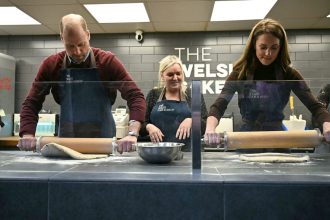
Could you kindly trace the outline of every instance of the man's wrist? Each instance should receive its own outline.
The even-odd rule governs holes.
[[[134,131],[129,131],[128,134],[128,136],[133,136],[138,137],[139,136],[138,132]]]
[[[130,120],[128,123],[129,126],[138,121],[134,120]]]
[[[25,137],[34,137],[34,135],[30,134],[24,134],[22,135],[23,139]]]

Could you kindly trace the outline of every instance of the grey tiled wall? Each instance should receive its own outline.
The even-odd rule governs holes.
[[[146,94],[151,88],[157,84],[158,76],[158,61],[165,56],[169,54],[174,54],[178,55],[178,51],[173,48],[189,48],[191,53],[195,53],[199,48],[199,61],[196,56],[191,56],[188,63],[186,53],[182,53],[182,59],[185,64],[209,64],[211,73],[217,72],[216,67],[219,63],[228,64],[233,63],[241,54],[247,39],[249,32],[245,31],[238,31],[236,32],[204,32],[182,33],[144,33],[144,40],[142,44],[138,43],[135,39],[135,34],[112,34],[92,35],[91,40],[91,46],[113,51],[118,56]],[[290,53],[293,66],[297,68],[307,80],[315,96],[322,85],[330,81],[330,30],[287,30],[290,46]],[[0,52],[13,56],[17,59],[15,107],[16,113],[20,111],[21,104],[27,93],[33,79],[42,60],[47,56],[64,49],[58,36],[2,36],[0,39]],[[235,116],[235,128],[241,119],[237,108],[237,100],[233,99],[227,111],[229,113],[233,112]],[[303,116],[310,124],[310,115],[307,109],[297,100],[296,103],[296,114],[303,114]],[[50,95],[44,104],[44,108],[59,112],[59,108]],[[211,48],[208,52],[210,61],[201,61],[201,48]],[[218,94],[206,94],[204,95],[208,108],[215,99]],[[187,80],[195,79],[208,80],[223,80],[226,78],[209,78],[191,77]],[[119,105],[126,104],[119,96],[115,107]]]

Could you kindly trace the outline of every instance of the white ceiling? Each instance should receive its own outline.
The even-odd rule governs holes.
[[[250,30],[257,21],[256,20],[242,21],[210,22],[214,1],[210,0],[146,0],[142,1],[128,0],[116,0],[112,1],[106,0],[0,0],[0,6],[15,6],[41,23],[43,25],[0,26],[0,35],[40,35],[59,34],[58,27],[60,18],[64,15],[70,13],[75,13],[80,14],[86,19],[91,33],[133,33],[137,29],[141,29],[145,32],[168,32],[213,31],[242,30]],[[267,16],[279,20],[286,29],[330,29],[330,18],[325,18],[330,12],[330,0],[278,0]],[[83,5],[89,3],[119,3],[142,2],[146,5],[145,6],[150,19],[150,23],[99,24]],[[246,10],[254,10],[252,8]]]

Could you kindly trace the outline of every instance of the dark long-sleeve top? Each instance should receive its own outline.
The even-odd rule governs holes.
[[[316,121],[321,125],[325,122],[330,122],[330,114],[326,110],[324,106],[314,97],[300,73],[292,67],[288,67],[285,74],[283,70],[283,81],[290,91],[293,91],[294,93],[309,110],[312,114]],[[244,79],[242,80],[238,80],[238,72],[232,72],[226,81],[225,85],[220,94],[214,103],[210,106],[209,116],[213,116],[220,120],[224,113],[229,103],[236,91],[238,92],[238,96],[244,96],[243,92],[246,92],[241,85]],[[266,81],[271,80],[277,80],[276,73],[274,66],[267,67],[263,66],[256,70],[253,77],[253,80],[264,80]],[[280,97],[285,105],[282,107],[284,108],[287,103],[290,94],[289,93],[284,97]],[[240,98],[238,103],[241,109],[240,102]]]
[[[107,93],[113,105],[116,98],[117,90],[119,90],[123,99],[127,100],[130,116],[130,120],[136,120],[143,123],[145,116],[146,104],[145,99],[143,94],[123,65],[113,53],[96,48],[91,48],[95,57],[96,67],[99,71],[101,81],[105,81],[104,84]],[[38,122],[38,114],[46,97],[51,91],[56,103],[61,104],[60,95],[60,88],[57,82],[60,78],[60,71],[63,67],[63,61],[67,52],[63,51],[50,56],[43,61],[33,82],[32,87],[22,105],[22,108],[20,114],[21,118],[20,123],[20,136],[27,134],[35,134],[37,122]],[[85,63],[79,64],[68,63],[66,68],[89,68],[91,62],[88,58]]]
[[[0,118],[0,127],[4,127],[4,125],[5,125],[1,119],[1,115]]]
[[[146,136],[148,135],[148,131],[146,129],[146,125],[150,123],[151,123],[150,116],[151,112],[153,108],[156,104],[163,89],[164,88],[155,88],[151,90],[150,90],[146,97],[147,107],[145,118],[145,120],[141,127],[140,134],[142,136]],[[206,122],[207,116],[208,115],[207,110],[203,96],[202,94],[201,96],[201,134],[204,134],[206,126]],[[188,87],[186,91],[186,100],[189,107],[191,107],[191,89]],[[162,98],[165,99],[165,97]]]
[[[318,101],[319,100],[327,109],[330,101],[330,84],[328,84],[324,86],[320,91],[317,97]]]

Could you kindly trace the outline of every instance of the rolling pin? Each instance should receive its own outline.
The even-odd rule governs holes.
[[[314,130],[298,131],[266,131],[244,132],[224,132],[223,136],[220,140],[220,145],[226,150],[242,149],[255,148],[305,148],[316,147],[322,143],[323,137],[318,129]]]
[[[40,152],[40,149],[46,144],[52,143],[56,143],[65,146],[74,150],[81,153],[90,154],[111,154],[113,149],[112,138],[68,138],[54,137],[42,136],[37,138],[36,148],[37,152]]]

